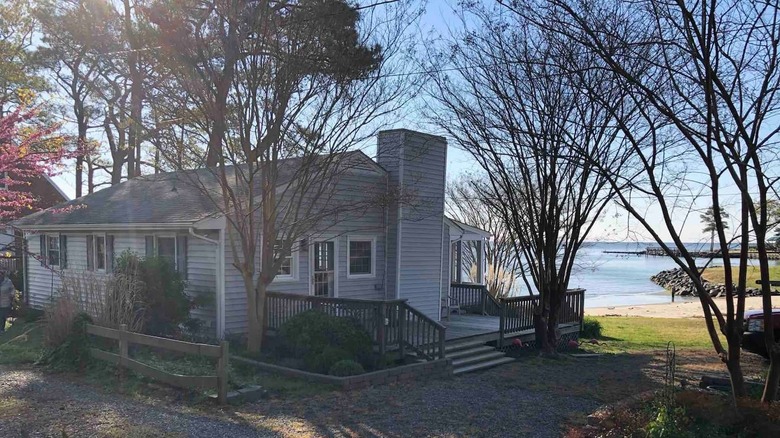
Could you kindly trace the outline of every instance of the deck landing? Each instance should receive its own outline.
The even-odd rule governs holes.
[[[500,324],[500,317],[496,316],[489,316],[474,314],[465,314],[461,315],[453,314],[447,319],[442,319],[441,323],[446,326],[445,341],[450,344],[455,342],[477,340],[481,341],[486,343],[499,340],[500,336],[499,328]],[[526,330],[505,335],[505,340],[516,338],[520,338],[525,341],[534,339],[534,329]],[[579,330],[579,323],[569,323],[565,324],[560,324],[561,333],[564,334]]]
[[[486,342],[499,339],[499,332],[500,318],[497,316],[488,316],[473,314],[465,314],[461,315],[453,314],[448,318],[442,319],[441,323],[447,327],[445,335],[445,341],[451,341],[476,337],[485,338]]]

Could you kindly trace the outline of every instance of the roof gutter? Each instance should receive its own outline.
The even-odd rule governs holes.
[[[193,222],[172,222],[167,223],[120,223],[98,224],[68,224],[34,225],[11,225],[17,228],[26,231],[84,231],[107,230],[158,230],[163,229],[167,230],[189,228],[193,226]]]

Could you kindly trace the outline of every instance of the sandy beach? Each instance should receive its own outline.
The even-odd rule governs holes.
[[[692,301],[658,304],[603,307],[585,309],[585,314],[593,316],[638,316],[660,318],[699,318],[703,317],[700,301],[697,299]],[[746,310],[762,309],[761,297],[746,297]],[[726,306],[726,298],[714,298],[719,308],[725,312]],[[780,296],[773,296],[773,306],[776,307],[780,305]]]

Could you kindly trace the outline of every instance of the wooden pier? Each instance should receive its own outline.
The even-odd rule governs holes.
[[[667,251],[660,247],[648,247],[645,250],[633,251],[604,250],[603,254],[635,255],[656,256],[666,257],[670,255]],[[717,259],[723,257],[719,251],[714,252],[706,251],[690,251],[689,254],[695,258]],[[780,252],[770,251],[767,255],[769,260],[780,260]],[[729,258],[740,258],[740,249],[735,249],[728,252]],[[754,250],[748,250],[748,259],[758,259],[758,253]],[[671,256],[679,257],[682,255],[680,250],[675,248],[670,248]]]
[[[630,255],[646,255],[646,251],[618,251],[606,250],[602,253],[609,254]]]

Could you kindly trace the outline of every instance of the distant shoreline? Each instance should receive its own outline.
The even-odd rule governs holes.
[[[585,308],[584,312],[586,316],[637,316],[657,318],[703,318],[703,313],[700,301],[697,299],[693,301],[681,301],[673,303],[648,304],[642,305],[627,305],[603,307]],[[746,297],[746,310],[753,310],[762,309],[762,297]],[[721,310],[725,313],[726,305],[726,298],[712,298]],[[780,305],[780,296],[772,296],[773,307]]]

